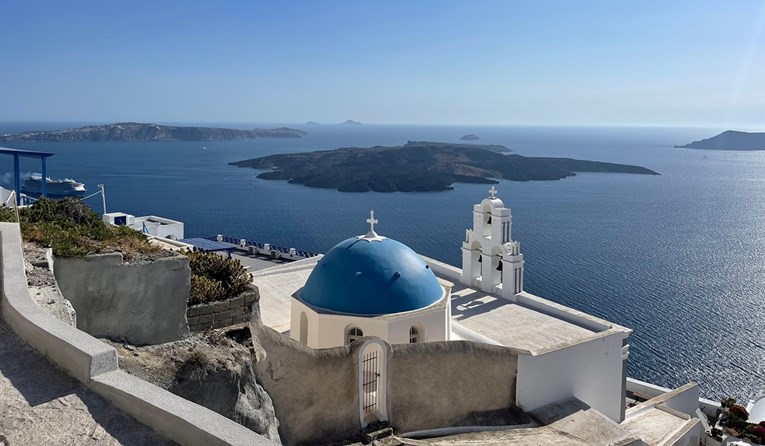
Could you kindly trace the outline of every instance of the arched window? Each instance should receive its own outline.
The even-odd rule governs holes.
[[[358,339],[363,337],[364,336],[363,332],[360,328],[356,327],[352,327],[347,331],[346,338],[346,344],[349,344]]]
[[[420,342],[420,334],[419,330],[416,326],[412,326],[409,331],[409,342],[412,343],[416,343]]]

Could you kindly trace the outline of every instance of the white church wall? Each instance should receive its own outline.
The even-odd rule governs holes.
[[[621,421],[624,398],[622,394],[622,341],[626,334],[620,332],[612,335],[608,335],[575,345],[535,356],[527,355],[518,355],[517,404],[526,411],[533,411],[545,405],[575,397],[617,422]]]
[[[346,334],[351,327],[357,327],[361,329],[364,336],[376,336],[390,343],[409,343],[410,327],[415,326],[419,328],[421,338],[420,342],[444,341],[449,339],[450,325],[450,310],[448,297],[445,302],[441,301],[428,308],[398,315],[378,317],[368,317],[317,313],[314,309],[297,299],[292,299],[290,321],[290,338],[314,348],[324,348],[340,346],[346,344]],[[300,323],[303,312],[306,316],[308,333],[306,337],[301,336],[302,324]],[[446,293],[450,292],[451,287],[447,285]]]
[[[428,309],[417,311],[405,316],[392,318],[389,320],[388,339],[387,341],[392,344],[397,344],[410,343],[409,334],[411,326],[416,326],[420,332],[420,338],[419,342],[425,342],[442,341],[447,340],[448,329],[445,315],[444,306],[437,305]]]
[[[363,332],[363,336],[375,336],[386,340],[388,336],[388,331],[387,322],[376,319],[364,317],[333,315],[321,314],[319,320],[319,336],[318,343],[319,348],[324,348],[340,346],[345,344],[347,331],[352,327],[359,327]]]

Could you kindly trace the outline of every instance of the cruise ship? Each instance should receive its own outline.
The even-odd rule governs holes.
[[[84,184],[71,179],[53,179],[47,176],[47,196],[50,198],[83,197],[86,191]],[[30,178],[26,179],[21,189],[22,194],[32,197],[40,197],[42,194],[42,175],[38,174],[33,174]]]

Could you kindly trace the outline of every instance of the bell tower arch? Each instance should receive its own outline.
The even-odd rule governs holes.
[[[461,282],[490,293],[495,293],[510,297],[523,291],[523,257],[520,251],[520,243],[512,241],[512,219],[511,210],[496,196],[497,190],[492,186],[487,197],[473,207],[473,228],[467,230],[462,246],[463,256]]]

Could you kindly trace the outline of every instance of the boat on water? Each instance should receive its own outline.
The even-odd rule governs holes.
[[[82,198],[86,192],[85,185],[72,179],[53,179],[47,176],[46,181],[46,193],[49,198],[60,198],[73,197]],[[42,196],[42,175],[34,173],[31,177],[27,178],[22,186],[21,191],[25,195],[36,198]]]

